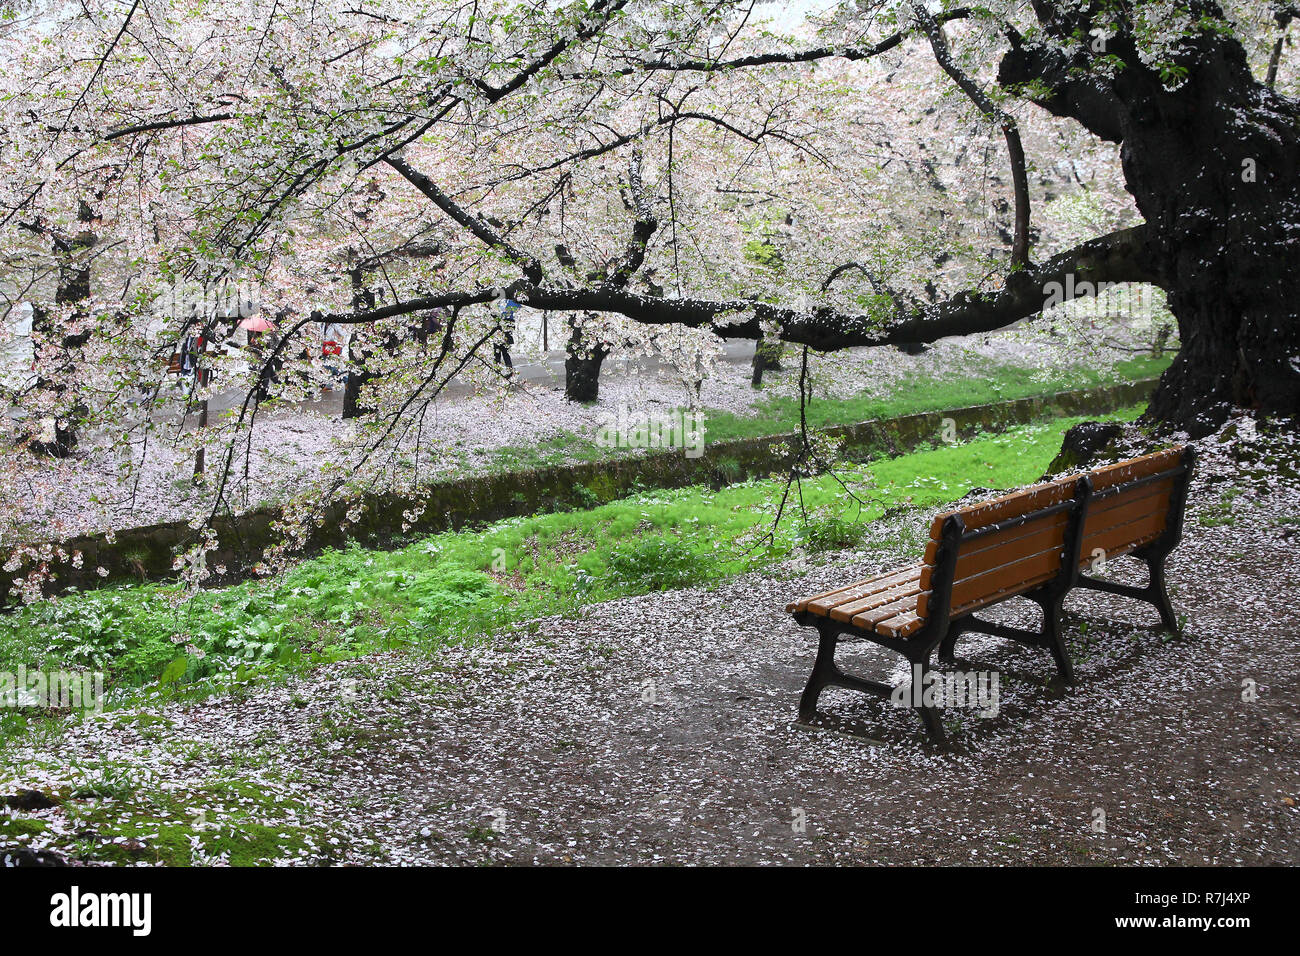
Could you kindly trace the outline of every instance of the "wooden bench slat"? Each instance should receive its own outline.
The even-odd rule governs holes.
[[[931,539],[936,541],[940,538],[944,521],[953,514],[961,515],[967,531],[977,530],[1005,519],[1051,506],[1073,496],[1075,479],[1062,479],[1034,486],[993,499],[942,513],[935,518],[931,525]]]
[[[1039,552],[982,573],[954,582],[950,600],[953,607],[981,601],[995,596],[1019,593],[1060,574],[1063,558],[1062,550],[1058,547]],[[918,602],[917,613],[925,618],[929,612],[928,601]]]
[[[862,581],[831,595],[809,601],[805,609],[812,613],[824,616],[828,615],[833,608],[917,579],[920,573],[920,565],[914,565],[906,568],[899,569]]]
[[[914,614],[919,618],[923,616],[918,613],[918,597],[914,595],[905,597],[895,601],[873,609],[865,611],[853,617],[852,622],[856,627],[873,628],[879,623],[885,622],[901,614]]]
[[[920,617],[915,613],[903,613],[892,619],[882,622],[876,626],[876,631],[888,637],[899,639],[907,638],[918,631],[924,623],[924,619]]]
[[[1031,521],[1019,526],[999,532],[966,544],[959,552],[953,577],[958,580],[971,577],[999,566],[1017,561],[1039,552],[1063,547],[1069,524],[1069,515],[1063,512]],[[922,571],[920,579],[921,590],[930,590],[934,569],[932,562]],[[989,547],[983,547],[987,542],[993,542]]]
[[[969,581],[988,580],[991,573],[1006,568],[1023,568],[1027,561],[1042,565],[1046,571],[1059,570],[1064,558],[1063,549],[1068,528],[1064,525],[1052,528],[1047,528],[1036,534],[1015,540],[999,549],[994,555],[981,556],[976,554],[964,563],[959,555],[955,572],[954,589]]]
[[[1094,514],[1090,512],[1085,517],[1083,530],[1081,551],[1091,552],[1097,545],[1092,542],[1101,535],[1107,534],[1113,529],[1147,519],[1154,519],[1162,528],[1166,520],[1169,506],[1169,494],[1163,493],[1126,501],[1118,507]]]
[[[1113,529],[1149,519],[1156,521],[1159,527],[1163,527],[1165,515],[1137,507],[1116,510],[1110,519],[1099,519],[1094,526],[1086,529],[1082,539],[1081,553],[1086,549],[1089,553],[1096,548],[1095,540],[1104,535],[1108,536]]]
[[[1147,504],[1151,510],[1168,509],[1170,498],[1175,488],[1175,480],[1173,477],[1134,487],[1120,488],[1106,497],[1090,503],[1087,516],[1094,517],[1106,514],[1127,504],[1138,501],[1147,501],[1153,498],[1162,498],[1163,502],[1151,502]]]
[[[1008,598],[1026,593],[1052,580],[1056,574],[1050,574],[1020,582],[1016,585],[991,594],[983,594],[976,598],[959,605],[953,605],[949,617],[954,619],[992,605]]]
[[[874,585],[887,586],[899,580],[904,580],[907,574],[919,574],[922,565],[917,563],[823,593],[801,598],[787,605],[787,611],[791,613],[807,610],[824,615],[831,607],[843,602],[830,600],[838,596],[845,600],[871,593],[876,589]],[[819,605],[816,609],[809,606],[815,602]]]
[[[852,620],[857,615],[908,597],[914,597],[920,592],[919,579],[913,578],[897,586],[865,596],[857,600],[838,605],[830,610],[829,616],[836,620],[847,622]]]
[[[1032,534],[1040,533],[1044,528],[1058,526],[1063,528],[1068,526],[1069,516],[1065,511],[1027,521],[1014,527],[991,533],[967,544],[961,550],[961,556],[975,555],[993,548]],[[924,556],[924,566],[933,567],[938,557],[939,541],[931,539],[927,544]]]
[[[955,573],[957,580],[1021,559],[1042,550],[1060,549],[1063,545],[1069,526],[1069,513],[1060,512],[990,536],[986,539],[977,540],[959,552]],[[987,541],[993,541],[991,547],[982,547]]]
[[[809,604],[814,601],[834,596],[860,586],[863,582],[855,582],[854,584],[846,585],[833,590],[814,595],[805,596],[787,604],[786,608],[787,612],[793,613],[806,610]]]
[[[1084,567],[1092,561],[1096,550],[1104,551],[1108,560],[1128,553],[1158,537],[1164,530],[1166,522],[1164,513],[1144,517],[1136,521],[1112,527],[1086,540],[1080,554],[1080,567]]]
[[[1116,485],[1175,467],[1182,462],[1184,448],[1178,447],[1146,455],[1133,459],[1097,468],[1089,472],[1095,491],[1101,491]]]
[[[862,582],[855,582],[854,584],[846,585],[833,590],[814,595],[806,596],[788,604],[786,610],[791,613],[806,610],[809,604],[814,601],[834,596],[861,586]]]

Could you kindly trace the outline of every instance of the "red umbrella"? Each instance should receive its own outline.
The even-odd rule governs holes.
[[[259,316],[252,316],[241,321],[238,325],[239,329],[251,332],[266,332],[274,329],[273,323],[267,319]]]

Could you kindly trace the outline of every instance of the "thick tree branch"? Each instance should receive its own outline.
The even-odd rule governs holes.
[[[846,47],[824,46],[804,50],[755,54],[726,60],[713,60],[662,58],[644,61],[635,66],[616,71],[614,75],[627,75],[642,71],[713,72],[772,65],[784,65],[808,63],[824,59],[839,58],[854,61],[869,59],[896,48],[910,35],[910,31],[899,31],[871,45]],[[941,25],[951,21],[971,17],[971,8],[961,7],[936,15],[935,20]]]
[[[111,131],[102,138],[105,143],[134,134],[164,130],[173,128],[227,121],[235,118],[236,114],[232,113],[216,113],[218,114],[200,115],[162,120],[124,127]]]
[[[447,195],[428,177],[416,170],[400,157],[389,156],[383,161],[405,178],[447,215],[489,247],[501,253],[520,268],[532,283],[542,283],[543,275],[540,263],[533,257],[515,247],[484,220],[471,214]]]
[[[1057,47],[1046,43],[1030,41],[1015,30],[1009,30],[1008,35],[1011,47],[999,64],[998,82],[1005,89],[1020,91],[1031,102],[1055,116],[1074,119],[1102,140],[1118,143],[1124,138],[1122,119],[1126,110],[1113,89],[1100,78],[1089,73],[1088,64],[1081,58],[1073,59]],[[1127,46],[1120,55],[1130,54]]]
[[[591,6],[584,25],[571,37],[558,40],[540,56],[519,71],[505,84],[495,87],[482,80],[475,80],[474,84],[490,102],[494,103],[520,88],[542,70],[553,63],[569,48],[595,36],[608,24],[612,17],[627,5],[627,0],[597,0]]]
[[[1098,293],[1100,283],[1146,282],[1161,285],[1164,279],[1152,270],[1145,225],[1093,239],[1043,262],[1011,274],[1004,288],[994,292],[965,291],[933,305],[908,303],[872,313],[849,313],[823,306],[804,311],[749,299],[714,300],[693,298],[665,298],[635,292],[606,283],[583,288],[536,286],[522,280],[508,287],[507,295],[532,307],[556,311],[612,312],[651,326],[672,324],[709,329],[722,336],[755,339],[763,337],[763,323],[776,323],[782,339],[827,351],[850,347],[932,342],[945,337],[994,331],[1034,315],[1062,301]],[[375,309],[321,316],[318,321],[342,324],[362,324],[419,310],[487,302],[496,297],[491,289],[431,295]]]
[[[625,287],[644,262],[650,240],[658,229],[658,222],[653,211],[653,199],[645,190],[642,175],[642,151],[637,147],[633,152],[629,162],[629,191],[636,214],[636,218],[628,245],[621,259],[610,269],[607,280],[609,284],[621,288]]]
[[[1275,13],[1275,18],[1280,31],[1270,56],[1265,84],[1270,89],[1274,89],[1287,36],[1289,26],[1294,17],[1300,14],[1300,5],[1294,4],[1281,4]]]

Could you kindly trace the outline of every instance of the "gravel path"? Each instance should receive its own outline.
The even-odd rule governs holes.
[[[172,787],[245,766],[274,791],[289,789],[339,834],[339,846],[306,858],[404,863],[997,863],[1300,864],[1300,659],[1293,651],[1300,620],[1290,585],[1300,574],[1295,525],[1276,520],[1296,513],[1300,490],[1268,473],[1218,461],[1210,449],[1196,482],[1184,542],[1169,563],[1174,605],[1187,619],[1182,640],[1161,633],[1154,609],[1108,594],[1077,591],[1068,600],[1067,632],[1080,681],[1068,691],[1055,686],[1049,655],[975,635],[959,647],[972,666],[1001,672],[1000,711],[990,720],[966,712],[949,718],[955,752],[937,753],[922,744],[914,716],[847,692],[827,691],[820,705],[854,723],[862,736],[792,727],[796,701],[812,662],[814,641],[782,611],[787,599],[895,565],[908,556],[898,537],[925,520],[920,514],[902,514],[876,526],[868,549],[814,565],[799,561],[715,587],[643,596],[593,606],[578,619],[541,619],[483,645],[444,648],[422,657],[387,655],[321,668],[308,679],[164,712],[175,725],[162,746],[128,729],[90,722],[49,743],[10,755],[11,768],[99,760],[145,761]],[[896,657],[864,646],[844,662],[859,673],[906,677]],[[68,772],[28,770],[0,785],[53,786]],[[1037,610],[1008,601],[988,616],[1027,626]],[[1222,494],[1229,480],[1246,490],[1224,511]],[[1258,701],[1243,701],[1243,680],[1257,682]]]

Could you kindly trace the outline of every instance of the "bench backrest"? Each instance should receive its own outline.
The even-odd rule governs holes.
[[[1063,566],[1079,481],[1066,479],[1046,483],[938,515],[932,522],[921,581],[922,597],[918,602],[918,615],[927,617],[938,581],[945,530],[954,518],[961,522],[948,602],[951,616],[966,613],[1009,596],[1029,591],[1060,575]]]
[[[1179,447],[1144,456],[1094,470],[1091,474],[1094,492],[1085,517],[1080,557],[1081,567],[1101,557],[1108,559],[1125,554],[1160,537],[1173,521],[1181,521],[1182,501],[1174,502],[1184,482],[1182,469],[1187,448]]]
[[[945,604],[948,618],[962,615],[1015,595],[1029,592],[1065,574],[1074,582],[1073,563],[1082,568],[1103,554],[1108,560],[1155,541],[1181,520],[1186,450],[1182,446],[1027,488],[1001,497],[939,514],[932,523],[921,578],[916,614],[924,621],[936,600]],[[1080,528],[1076,518],[1082,508],[1083,522]]]

